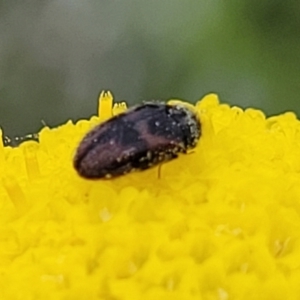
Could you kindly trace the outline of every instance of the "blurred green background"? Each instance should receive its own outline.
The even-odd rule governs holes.
[[[194,102],[209,92],[219,93],[221,101],[239,106],[260,108],[268,115],[281,113],[290,110],[300,113],[299,91],[300,67],[300,0],[170,0],[166,1],[156,0],[86,0],[33,0],[29,1],[0,1],[0,124],[6,135],[15,136],[38,131],[43,126],[41,120],[50,126],[56,126],[70,119],[88,118],[96,112],[98,94],[103,89],[111,89],[117,101],[126,100],[130,105],[145,100],[179,98]]]

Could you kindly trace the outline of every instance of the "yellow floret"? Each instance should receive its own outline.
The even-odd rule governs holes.
[[[220,103],[216,94],[207,95],[193,107],[201,121],[202,134],[198,146],[190,153],[163,165],[158,179],[158,168],[134,173],[112,180],[89,181],[79,177],[72,166],[73,156],[80,140],[95,125],[125,110],[126,103],[114,104],[111,92],[104,92],[100,95],[98,115],[74,124],[70,121],[57,128],[44,127],[39,134],[39,142],[28,141],[15,148],[0,146],[1,179],[0,188],[0,299],[59,299],[70,300],[93,299],[156,300],[221,299],[271,299],[300,299],[300,123],[292,112],[268,118],[259,110],[249,109],[245,110]],[[180,101],[172,99],[171,104]]]

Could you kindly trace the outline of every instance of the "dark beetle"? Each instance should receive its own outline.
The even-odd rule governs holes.
[[[132,108],[100,124],[90,131],[83,139],[79,145],[74,160],[74,167],[82,177],[93,179],[104,178],[110,178],[122,175],[130,172],[134,170],[144,170],[161,163],[176,158],[178,153],[186,153],[188,149],[194,148],[198,142],[201,132],[201,126],[198,117],[194,111],[186,105],[182,104],[177,104],[173,105],[162,103],[149,102]]]
[[[17,147],[24,142],[29,141],[34,141],[39,142],[39,135],[36,133],[32,134],[26,134],[28,135],[18,137],[10,138],[8,136],[4,136],[2,141],[4,146]]]

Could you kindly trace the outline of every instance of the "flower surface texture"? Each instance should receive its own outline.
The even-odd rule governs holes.
[[[220,104],[216,95],[207,95],[194,106],[201,121],[202,133],[197,147],[187,154],[162,165],[158,177],[158,166],[142,172],[136,172],[111,180],[87,180],[78,176],[72,165],[75,150],[83,136],[92,128],[100,122],[126,109],[126,105],[122,103],[112,106],[112,95],[108,92],[101,94],[99,114],[88,120],[82,120],[74,124],[70,121],[63,125],[52,129],[44,127],[39,134],[39,142],[27,141],[14,148],[0,145],[1,182],[0,187],[0,299],[35,300],[59,299],[70,300],[92,299],[127,300],[177,300],[202,299],[206,300],[255,299],[300,299],[300,123],[292,112],[268,118],[259,110],[251,109],[244,110],[224,104]]]

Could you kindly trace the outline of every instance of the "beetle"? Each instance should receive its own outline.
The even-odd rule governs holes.
[[[28,134],[24,136],[15,137],[13,138],[9,138],[8,136],[4,136],[2,139],[3,144],[4,146],[17,147],[24,142],[29,141],[34,141],[39,142],[39,135],[38,133],[34,133],[32,134]]]
[[[90,179],[111,178],[117,177],[136,170],[145,170],[149,168],[171,160],[177,158],[179,153],[185,153],[196,146],[201,134],[201,126],[199,118],[196,112],[184,103],[168,104],[160,102],[148,102],[136,106],[98,125],[89,132],[85,136],[80,143],[76,151],[73,163],[74,167],[80,176]]]

